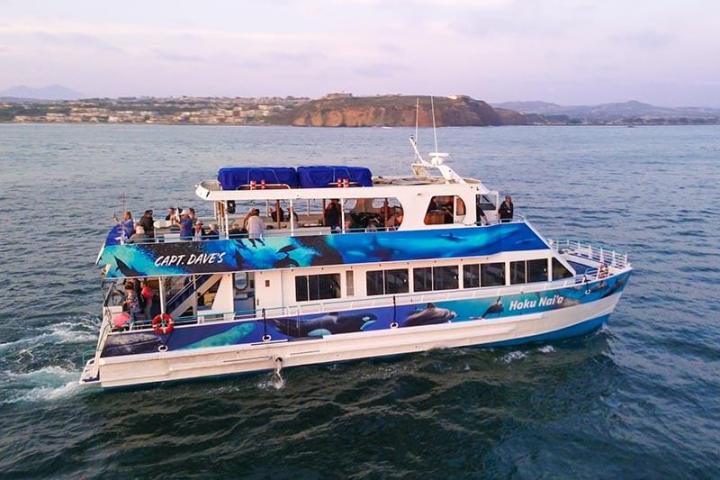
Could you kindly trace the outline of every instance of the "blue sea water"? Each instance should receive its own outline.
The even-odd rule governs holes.
[[[171,205],[205,207],[193,195],[193,184],[227,165],[360,164],[384,174],[403,173],[412,159],[407,129],[325,129],[151,126],[0,125],[0,279],[4,293],[0,308],[0,478],[718,478],[720,472],[720,127],[542,127],[448,128],[439,130],[441,150],[450,151],[453,168],[512,195],[517,208],[548,237],[590,240],[629,252],[636,271],[609,325],[597,332],[563,342],[488,350],[465,348],[376,360],[288,369],[281,389],[265,374],[108,393],[83,391],[76,383],[84,358],[92,352],[99,324],[100,276],[93,264],[113,214],[127,205],[136,214],[151,206],[158,212]],[[430,150],[431,131],[420,131],[422,150]]]

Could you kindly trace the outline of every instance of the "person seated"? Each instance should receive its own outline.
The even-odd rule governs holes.
[[[206,240],[217,240],[221,237],[220,236],[219,230],[217,224],[213,223],[211,223],[203,238]]]
[[[248,233],[246,232],[248,231],[244,230],[242,222],[238,220],[236,220],[231,226],[228,232],[231,238],[233,237],[237,237],[241,235]]]
[[[139,224],[135,226],[135,232],[127,242],[133,244],[139,244],[146,243],[149,239],[145,232],[145,228]]]
[[[174,227],[178,227],[180,224],[180,218],[177,209],[172,207],[168,209],[168,213],[165,218],[166,221],[170,223],[167,224],[171,227],[176,226]]]
[[[198,241],[202,240],[204,236],[204,232],[203,223],[199,220],[197,220],[194,225],[193,238],[194,241]]]
[[[269,209],[268,216],[275,222],[281,222],[285,220],[284,216],[284,212],[282,208],[278,204],[277,210],[270,208]]]

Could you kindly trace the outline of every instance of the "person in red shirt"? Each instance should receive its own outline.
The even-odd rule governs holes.
[[[145,317],[149,320],[151,316],[154,292],[147,281],[143,280],[141,283],[141,294],[144,300],[144,309]]]

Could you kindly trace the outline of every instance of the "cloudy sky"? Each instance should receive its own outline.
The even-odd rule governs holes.
[[[210,95],[245,96],[274,95],[319,96],[335,90],[361,94],[394,93],[447,95],[461,92],[487,101],[544,100],[567,104],[598,103],[635,99],[661,105],[720,106],[720,0],[277,0],[240,1],[84,0],[66,1],[0,0],[0,89],[22,84],[36,87],[58,83],[92,96],[165,95]]]

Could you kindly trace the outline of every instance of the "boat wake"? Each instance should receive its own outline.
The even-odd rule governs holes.
[[[78,393],[83,387],[77,382],[80,372],[69,370],[59,366],[48,366],[33,371],[21,373],[7,371],[3,372],[0,384],[3,391],[7,394],[6,398],[0,398],[0,403],[7,404],[14,403],[52,401],[69,397]]]
[[[94,343],[97,338],[97,333],[100,323],[99,317],[88,315],[84,315],[79,317],[48,325],[44,331],[37,333],[37,335],[21,338],[17,340],[0,344],[0,353],[5,352],[14,348],[18,348],[20,352],[30,352],[32,347],[50,343],[55,344],[71,344]]]

